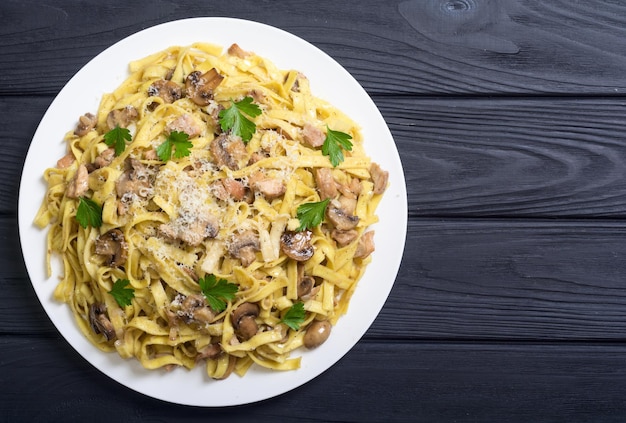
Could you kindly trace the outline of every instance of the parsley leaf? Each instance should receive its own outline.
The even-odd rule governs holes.
[[[331,130],[327,125],[327,132],[325,140],[322,146],[322,154],[328,156],[334,168],[344,160],[342,148],[350,152],[353,144],[349,140],[353,138],[349,134],[339,131]]]
[[[298,330],[303,322],[304,322],[306,313],[304,309],[304,302],[298,302],[293,305],[289,309],[282,318],[280,322],[283,323],[289,327],[294,330]]]
[[[167,138],[156,150],[157,154],[162,161],[166,161],[170,159],[172,155],[172,149],[175,148],[174,153],[174,158],[180,158],[188,156],[193,145],[188,139],[189,137],[186,132],[172,131]]]
[[[87,226],[96,227],[100,227],[102,224],[102,207],[92,200],[88,198],[80,197],[76,215],[75,217],[78,222],[83,228],[87,228]]]
[[[236,103],[231,100],[231,107],[219,111],[219,119],[220,125],[223,131],[231,130],[234,135],[240,136],[245,143],[249,142],[256,130],[256,125],[248,117],[253,118],[259,116],[262,112],[259,106],[253,103],[253,97],[246,97]]]
[[[223,279],[217,280],[214,274],[204,276],[206,277],[199,279],[198,283],[211,308],[218,312],[223,311],[226,307],[226,302],[235,299],[235,294],[238,290],[238,285],[229,282]]]
[[[127,279],[117,279],[114,283],[111,290],[107,292],[112,295],[120,307],[122,307],[130,305],[135,295],[134,289],[131,287],[127,287],[131,282]]]
[[[132,138],[130,132],[127,128],[122,128],[116,125],[116,127],[105,134],[104,135],[104,139],[105,143],[109,146],[114,146],[116,156],[118,156],[125,150],[126,146],[126,141],[131,141]]]
[[[313,202],[301,204],[297,209],[296,213],[301,225],[296,230],[301,231],[307,229],[311,229],[319,225],[324,218],[325,212],[330,199],[328,198],[318,202]]]

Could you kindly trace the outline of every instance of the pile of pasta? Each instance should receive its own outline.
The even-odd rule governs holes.
[[[48,227],[48,272],[53,255],[59,256],[64,266],[54,297],[68,304],[82,333],[99,349],[139,360],[146,369],[181,367],[190,368],[204,362],[209,377],[222,380],[233,372],[242,377],[253,364],[276,370],[299,369],[301,357],[291,356],[298,347],[315,348],[329,336],[331,329],[345,312],[374,249],[372,225],[377,219],[375,212],[387,183],[387,174],[366,156],[359,126],[335,107],[312,94],[306,76],[297,71],[278,69],[272,62],[234,44],[227,49],[203,42],[188,46],[174,46],[129,64],[130,76],[114,91],[104,95],[96,113],[81,115],[76,128],[66,134],[67,154],[43,174],[49,188],[34,222],[42,228]],[[220,112],[244,98],[254,102],[262,113],[248,117],[256,126],[248,141],[220,125]],[[211,307],[198,282],[209,277],[237,286],[222,311]],[[350,135],[353,148],[343,151],[343,160],[334,166],[321,145],[330,128]],[[320,224],[303,230],[297,213],[300,205],[327,200],[328,204]],[[171,157],[156,153],[170,135],[183,133],[191,144],[187,155],[174,153],[183,147],[174,146]],[[80,225],[77,214],[83,199],[100,207],[101,224]],[[116,281],[127,280],[126,291],[133,293],[127,304],[120,304],[112,294]],[[105,135],[118,128],[126,128],[131,139],[123,139],[121,146],[107,142]],[[286,324],[285,314],[300,302],[305,313],[296,326]]]

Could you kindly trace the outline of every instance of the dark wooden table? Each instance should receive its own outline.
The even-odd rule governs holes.
[[[624,2],[555,0],[289,1],[54,1],[3,0],[0,5],[0,293],[0,421],[212,421],[399,421],[455,422],[626,421],[626,8]],[[24,266],[18,237],[17,198],[21,168],[35,130],[48,105],[71,76],[104,48],[134,32],[165,21],[198,16],[229,16],[259,21],[292,32],[324,50],[351,72],[370,94],[390,126],[402,158],[407,182],[409,225],[403,263],[389,299],[375,323],[353,350],[325,373],[305,385],[279,397],[246,406],[209,409],[173,405],[136,394],[94,369],[62,339],[38,303]]]

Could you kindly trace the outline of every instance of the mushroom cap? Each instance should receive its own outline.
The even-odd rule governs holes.
[[[246,302],[238,306],[232,313],[232,324],[244,341],[253,337],[258,332],[258,326],[255,319],[259,314],[260,310],[258,304]]]
[[[319,346],[327,340],[330,334],[332,326],[328,320],[316,320],[311,323],[307,329],[303,338],[303,343],[306,348],[311,349],[315,348]]]
[[[185,81],[185,89],[187,97],[191,99],[196,104],[200,106],[207,106],[213,98],[213,91],[222,81],[224,77],[218,73],[216,69],[213,68],[203,74],[199,71],[190,72]]]
[[[343,209],[338,201],[334,200],[328,205],[326,213],[329,220],[335,227],[336,229],[344,231],[350,230],[356,227],[360,220],[358,216],[349,214]]]
[[[148,95],[153,96],[157,96],[163,99],[167,103],[172,103],[178,99],[182,98],[182,88],[178,84],[174,82],[169,80],[162,79],[156,81],[149,87],[148,91]]]
[[[119,228],[114,228],[103,234],[98,237],[95,242],[95,253],[107,257],[106,262],[109,267],[118,267],[122,265],[126,262],[128,251],[128,245],[125,240],[123,232]]]
[[[109,319],[106,315],[106,308],[104,304],[100,303],[95,303],[90,306],[89,311],[89,322],[92,329],[96,334],[102,333],[108,342],[116,338],[116,333],[114,327]]]
[[[308,230],[303,231],[285,231],[281,237],[280,242],[282,251],[289,257],[297,261],[305,261],[311,258],[314,253],[314,248],[311,242],[312,232]]]
[[[239,305],[232,313],[232,318],[231,318],[234,329],[239,329],[240,324],[242,319],[248,316],[257,317],[260,311],[259,306],[255,303],[246,302]]]
[[[315,279],[311,276],[306,275],[308,276],[301,277],[303,278],[298,282],[297,289],[297,294],[298,298],[301,298],[309,294],[315,284]]]

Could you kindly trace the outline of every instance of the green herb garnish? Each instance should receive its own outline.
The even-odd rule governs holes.
[[[80,197],[76,215],[76,219],[82,228],[87,228],[87,226],[96,227],[100,227],[102,224],[102,207],[92,200],[88,198]]]
[[[307,229],[312,229],[317,226],[323,221],[326,209],[330,199],[326,199],[318,202],[313,202],[301,204],[297,209],[296,213],[301,225],[296,230],[301,231]]]
[[[322,146],[322,154],[328,156],[333,167],[335,167],[341,163],[344,159],[342,148],[351,152],[353,144],[349,140],[353,138],[349,134],[339,131],[333,131],[327,125],[327,131],[325,140]]]
[[[304,322],[306,313],[304,309],[304,302],[297,302],[289,308],[289,309],[282,318],[280,323],[283,323],[289,327],[294,330],[298,330],[303,322]]]
[[[127,306],[131,304],[135,294],[133,287],[127,287],[130,283],[129,279],[117,279],[114,283],[112,288],[109,292],[114,298],[120,307]]]
[[[199,279],[198,283],[211,308],[218,312],[223,311],[226,307],[226,301],[230,301],[235,298],[235,294],[238,290],[238,285],[229,282],[223,279],[218,279],[213,275],[211,274]]]
[[[123,153],[126,147],[126,141],[131,141],[132,138],[130,132],[127,128],[122,128],[117,125],[111,130],[104,135],[104,139],[105,143],[109,146],[114,146],[116,157]]]
[[[259,116],[262,112],[259,106],[253,103],[253,97],[246,97],[237,102],[231,101],[231,107],[219,111],[219,119],[220,125],[223,131],[231,130],[231,133],[241,137],[245,144],[251,139],[256,130],[256,126],[254,122],[247,117],[253,118]]]
[[[193,145],[189,140],[188,134],[184,132],[172,131],[165,140],[156,150],[158,157],[164,162],[170,159],[173,150],[174,158],[180,158],[188,156]]]

